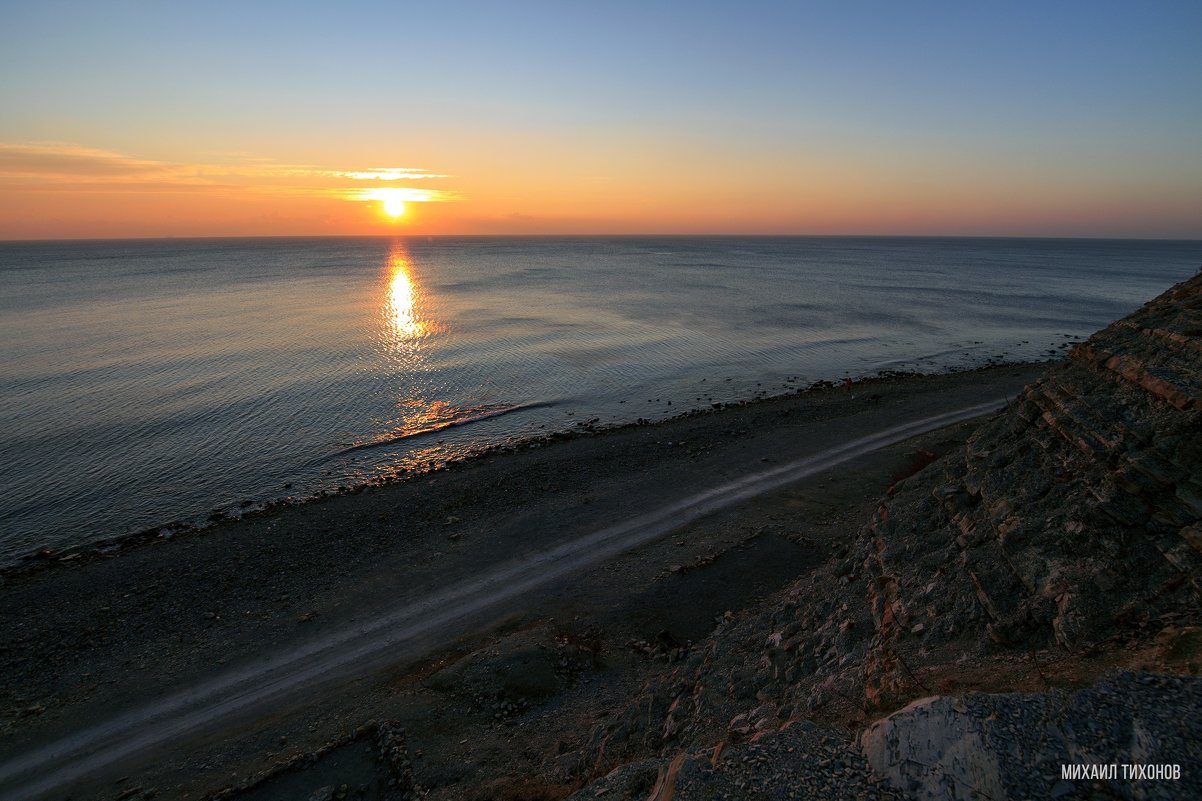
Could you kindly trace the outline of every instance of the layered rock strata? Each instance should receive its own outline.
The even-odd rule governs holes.
[[[1076,347],[1067,362],[1050,370],[1003,413],[985,424],[969,439],[963,452],[895,487],[862,537],[875,634],[866,668],[866,691],[871,702],[888,707],[913,692],[905,663],[953,660],[985,640],[1003,648],[1079,650],[1140,626],[1197,616],[1202,575],[1202,286],[1200,276],[1180,285]]]

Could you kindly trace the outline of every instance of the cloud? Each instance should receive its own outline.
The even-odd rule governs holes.
[[[264,177],[298,177],[343,179],[359,181],[371,180],[382,181],[444,179],[453,177],[445,174],[432,173],[414,168],[369,168],[357,170],[338,170],[321,168],[305,165],[267,165],[258,167],[240,169],[239,173]]]
[[[429,202],[446,202],[460,199],[460,195],[454,192],[403,187],[379,188],[353,190],[345,196],[350,200],[369,201]]]
[[[118,153],[74,145],[58,144],[0,144],[0,177],[55,181],[67,179],[143,180],[152,176],[169,177],[177,171],[178,166],[161,162],[131,158]]]
[[[312,174],[318,174],[326,176],[348,178],[352,180],[378,180],[385,181],[408,180],[443,179],[451,177],[450,175],[430,173],[421,170],[406,168],[370,168],[365,170],[351,171],[317,171]]]
[[[381,191],[409,202],[443,202],[460,199],[454,191],[394,186],[395,181],[440,180],[451,176],[415,168],[381,167],[336,169],[310,165],[278,164],[260,159],[240,158],[240,163],[222,164],[169,162],[141,159],[115,152],[73,144],[51,143],[0,143],[0,187],[29,190],[153,192],[211,190],[310,195],[357,201],[379,200]],[[370,181],[389,186],[370,190],[346,187],[346,181]]]

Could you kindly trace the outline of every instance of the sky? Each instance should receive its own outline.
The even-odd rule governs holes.
[[[0,2],[0,239],[395,234],[797,234],[1202,237],[1202,3],[1116,2],[655,2],[236,2]]]

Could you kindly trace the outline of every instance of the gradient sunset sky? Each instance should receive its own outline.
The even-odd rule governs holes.
[[[0,239],[347,234],[716,233],[1202,237],[1202,2],[977,3],[439,2],[0,2]]]

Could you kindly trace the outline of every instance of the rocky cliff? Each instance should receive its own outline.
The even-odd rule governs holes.
[[[1070,359],[1030,387],[1007,411],[981,427],[962,452],[896,487],[860,539],[875,634],[865,667],[867,697],[878,706],[894,704],[908,694],[913,681],[904,665],[952,661],[987,640],[997,651],[1057,648],[1077,651],[1124,633],[1175,620],[1197,620],[1202,559],[1202,282],[1202,275],[1176,287],[1074,349]]]
[[[1031,770],[1027,784],[999,779],[1027,736],[1030,765],[1070,758],[1066,737],[1046,737],[1047,716],[1015,730],[1010,755],[979,756],[997,769],[952,780],[938,761],[956,748],[935,737],[926,753],[905,746],[917,718],[912,709],[893,718],[882,736],[882,719],[917,698],[974,691],[1037,691],[1088,684],[1118,669],[1191,674],[1202,666],[1202,387],[1202,279],[1199,274],[1090,338],[975,433],[963,448],[894,485],[870,523],[852,535],[839,562],[793,586],[778,602],[753,617],[729,620],[678,665],[597,729],[579,764],[580,775],[608,776],[578,796],[671,798],[802,794],[802,779],[771,789],[771,776],[812,776],[817,755],[823,776],[844,776],[846,792],[888,795],[898,790],[935,797],[1055,795],[1069,797],[1098,789]],[[1202,774],[1202,739],[1187,732],[1144,731],[1139,755],[1132,751],[1129,721],[1091,751],[1098,760],[1173,759],[1190,763],[1195,783]],[[1167,680],[1155,703],[1201,712],[1197,679]],[[1107,702],[1120,709],[1133,707],[1138,694],[1119,681]],[[1132,797],[1174,797],[1186,784],[1150,784]],[[1060,708],[1043,695],[1018,707]],[[864,742],[872,769],[851,733],[877,732]]]

